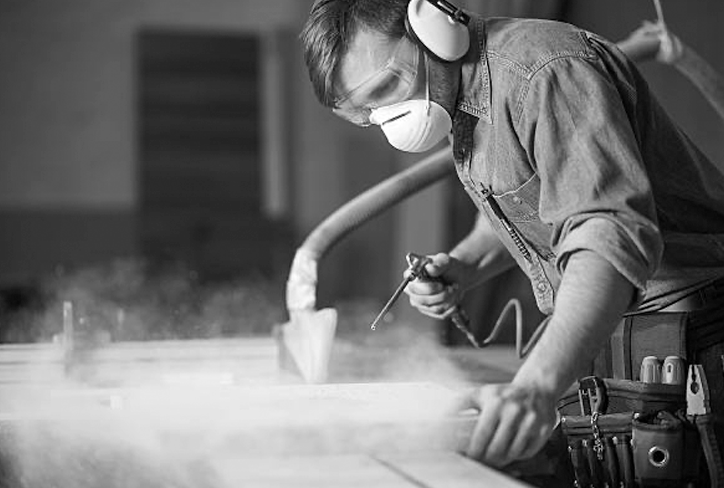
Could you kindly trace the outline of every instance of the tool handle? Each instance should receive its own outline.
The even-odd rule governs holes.
[[[608,478],[608,483],[609,487],[614,488],[619,487],[622,481],[619,474],[618,460],[615,446],[611,437],[604,437],[604,457],[606,465],[606,471]]]
[[[470,343],[477,349],[481,349],[482,347],[473,334],[470,329],[470,322],[468,316],[460,306],[456,305],[450,317],[451,320],[455,327],[462,332]]]
[[[411,279],[419,279],[431,282],[441,283],[446,286],[450,286],[450,283],[445,280],[441,277],[433,277],[426,271],[425,266],[428,264],[432,263],[432,259],[427,256],[420,255],[413,253],[408,253],[406,257],[408,264],[408,269]]]
[[[450,285],[442,277],[433,277],[426,271],[425,266],[433,261],[427,256],[420,255],[413,253],[408,253],[406,257],[409,267],[410,277],[414,279],[422,279],[428,281],[440,283],[446,286]],[[455,305],[454,309],[449,317],[455,327],[463,333],[468,341],[476,348],[482,347],[476,339],[471,331],[469,318],[460,305]]]
[[[618,460],[620,477],[623,482],[623,488],[635,488],[635,483],[633,461],[630,442],[630,436],[626,435],[622,435],[621,437],[614,437],[613,440],[615,447]]]
[[[582,488],[587,488],[592,486],[591,475],[586,457],[585,451],[582,440],[574,440],[568,447],[569,456],[572,464],[577,485]]]
[[[714,427],[714,419],[712,414],[693,416],[693,421],[696,426],[699,433],[711,482],[711,486],[724,486],[724,465],[722,461],[722,457],[718,446],[717,439]]]

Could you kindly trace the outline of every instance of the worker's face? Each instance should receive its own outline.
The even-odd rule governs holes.
[[[396,104],[415,97],[424,96],[425,74],[422,68],[424,55],[414,42],[406,37],[399,39],[390,39],[374,31],[362,30],[355,36],[352,44],[342,59],[336,74],[336,96],[334,112],[341,117],[361,126],[367,126],[371,123],[369,117],[373,109]]]
[[[431,64],[425,53],[408,37],[393,41],[371,31],[362,31],[356,36],[352,45],[341,61],[336,80],[337,95],[334,113],[360,126],[378,125],[392,146],[406,152],[423,152],[432,148],[449,135],[452,127],[451,112],[434,100],[431,89],[430,72]]]

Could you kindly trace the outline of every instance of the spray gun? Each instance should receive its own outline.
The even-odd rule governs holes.
[[[429,281],[444,282],[439,278],[430,276],[425,269],[426,265],[432,262],[431,258],[413,253],[408,253],[406,256],[408,267],[405,277],[398,286],[393,294],[376,317],[370,326],[371,330],[376,330],[377,326],[401,295],[408,284],[418,278]],[[466,337],[471,344],[477,348],[481,347],[470,330],[469,319],[462,308],[457,304],[450,314],[450,318],[453,323]]]
[[[541,336],[551,317],[545,318],[536,328],[526,343],[523,337],[523,327],[522,308],[518,299],[511,298],[500,313],[497,320],[488,336],[480,342],[475,338],[470,329],[468,316],[460,306],[456,305],[451,312],[450,317],[452,322],[465,336],[470,343],[477,349],[481,349],[492,344],[497,338],[505,324],[504,320],[510,313],[514,313],[516,334],[515,343],[516,353],[519,358],[525,358]],[[405,256],[409,267],[405,277],[370,326],[375,331],[377,326],[401,295],[408,284],[418,278],[425,280],[446,283],[440,278],[430,276],[425,269],[426,265],[432,262],[431,258],[413,253],[409,253]]]

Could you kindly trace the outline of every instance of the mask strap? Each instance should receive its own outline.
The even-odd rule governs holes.
[[[427,61],[427,55],[423,51],[423,62],[425,69],[426,96],[425,103],[426,101],[426,110],[428,117],[429,115],[431,106],[430,97],[430,87],[429,78],[430,80],[429,71],[429,65]]]

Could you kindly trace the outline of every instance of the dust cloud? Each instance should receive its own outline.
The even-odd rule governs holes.
[[[13,351],[29,367],[14,384],[0,384],[0,487],[223,487],[236,486],[215,460],[318,456],[457,448],[468,427],[463,418],[450,422],[451,407],[466,379],[458,364],[450,360],[434,331],[420,331],[414,323],[386,322],[383,331],[369,332],[368,324],[378,305],[362,303],[340,310],[341,336],[334,346],[330,367],[330,385],[304,385],[298,377],[279,367],[278,347],[270,330],[284,319],[282,287],[252,279],[219,287],[203,287],[186,271],[150,277],[141,262],[117,262],[107,267],[56,276],[45,285],[50,304],[37,314],[38,345]],[[62,303],[72,302],[76,329],[71,363],[63,356]]]

